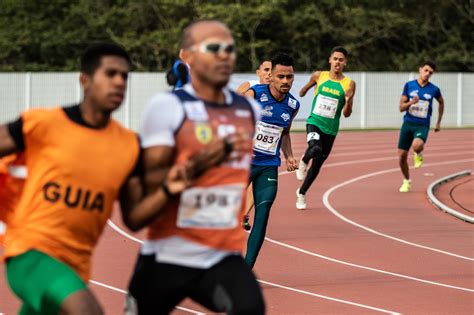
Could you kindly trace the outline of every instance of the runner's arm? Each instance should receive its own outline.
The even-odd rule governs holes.
[[[290,132],[291,127],[294,117],[296,117],[298,110],[294,113],[294,114],[290,123],[283,131],[282,138],[281,148],[285,157],[288,171],[292,171],[296,170],[298,164],[296,160],[293,156],[291,141]]]
[[[142,172],[137,172],[127,180],[121,191],[120,198],[122,217],[124,222],[132,231],[136,231],[153,222],[161,214],[169,200],[190,186],[192,180],[198,177],[209,168],[219,164],[226,160],[231,152],[241,150],[243,146],[243,141],[237,136],[229,138],[216,140],[204,148],[192,157],[186,164],[172,165],[174,158],[174,147],[166,146],[155,146],[144,149],[141,162]]]
[[[441,130],[441,122],[444,112],[444,100],[442,96],[440,96],[437,98],[438,104],[438,117],[435,129],[435,132],[437,132]]]
[[[132,176],[128,178],[121,190],[120,195],[120,201],[123,221],[127,227],[133,231],[136,231],[150,223],[157,217],[168,200],[168,196],[166,195],[164,186],[159,186],[165,181],[166,175],[172,162],[173,147],[163,146],[156,146],[144,149],[139,162],[141,164],[139,172],[135,172]]]
[[[353,98],[355,94],[356,90],[356,85],[354,81],[351,81],[350,87],[345,97],[345,104],[343,110],[343,114],[345,118],[350,117],[351,113],[352,115],[353,102]]]
[[[412,99],[413,100],[409,100],[408,96],[404,95],[402,95],[400,101],[400,112],[403,112],[407,110],[412,105],[418,102],[419,98],[416,94]]]
[[[15,121],[8,124],[0,125],[0,157],[16,152],[23,150],[24,144],[23,136],[22,131],[22,119],[20,118]]]
[[[236,93],[243,95],[250,89],[250,83],[247,81],[243,83],[237,88]]]
[[[249,89],[242,95],[247,96],[253,99],[255,98],[255,91],[253,89]]]
[[[321,72],[319,71],[315,71],[311,76],[307,84],[300,90],[299,95],[300,97],[304,97],[309,89],[313,88],[312,87],[317,85],[317,81]]]

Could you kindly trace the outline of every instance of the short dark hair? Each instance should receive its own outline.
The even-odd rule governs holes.
[[[435,72],[436,70],[436,66],[435,62],[431,60],[426,60],[428,61],[424,61],[420,66],[420,68],[425,67],[423,66],[427,65],[433,69]]]
[[[335,52],[339,52],[343,54],[346,59],[348,57],[348,53],[346,49],[344,47],[340,46],[335,46],[331,51],[330,55],[331,55]]]
[[[259,70],[263,63],[269,61],[267,62],[271,62],[271,59],[267,58],[268,59],[262,59],[260,63],[258,65],[256,69],[257,70]]]
[[[96,70],[100,67],[102,57],[107,56],[116,56],[124,58],[131,66],[131,61],[130,57],[126,51],[123,47],[117,44],[113,43],[95,43],[86,48],[86,49],[81,57],[80,64],[80,72],[90,75],[94,74]]]
[[[289,55],[285,53],[277,53],[276,55],[271,58],[272,69],[273,69],[277,66],[275,65],[292,66],[293,66],[294,62],[293,58]]]

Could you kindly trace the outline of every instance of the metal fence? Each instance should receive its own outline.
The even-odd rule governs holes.
[[[78,103],[82,97],[82,93],[79,83],[79,73],[0,73],[0,124],[15,118],[23,111],[29,108],[63,105]],[[417,73],[371,72],[349,72],[345,74],[351,78],[357,83],[357,90],[354,102],[354,108],[352,116],[347,119],[341,119],[341,129],[392,128],[397,128],[401,125],[402,115],[397,108],[404,83],[417,77]],[[435,73],[431,81],[440,87],[443,96],[445,100],[445,111],[442,123],[442,127],[474,127],[474,73]],[[166,82],[164,73],[130,73],[127,96],[121,109],[113,115],[126,126],[136,130],[139,124],[144,107],[152,95],[169,89]],[[291,92],[301,103],[301,108],[294,124],[295,128],[304,128],[304,121],[309,114],[313,97],[313,89],[303,98],[298,97],[299,90],[309,79],[309,73],[297,73]],[[234,74],[229,84],[230,88],[235,88],[242,82],[256,78],[254,74]],[[434,101],[432,122],[436,121],[438,115],[437,102]],[[163,104],[163,110],[166,110],[166,104]]]

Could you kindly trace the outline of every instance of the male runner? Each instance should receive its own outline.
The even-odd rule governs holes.
[[[119,46],[112,44],[98,44],[87,49],[81,59],[81,71],[80,80],[84,90],[84,98],[79,105],[69,107],[49,109],[36,109],[23,113],[19,119],[7,125],[0,126],[0,156],[19,151],[24,152],[28,174],[21,198],[9,221],[5,241],[6,268],[8,281],[13,291],[24,303],[19,314],[101,314],[101,308],[86,284],[90,274],[90,260],[93,249],[111,212],[112,205],[122,184],[133,170],[138,161],[139,143],[135,134],[123,128],[110,117],[112,111],[119,107],[124,97],[130,63],[129,55]]]
[[[272,68],[271,64],[271,60],[265,60],[257,67],[256,74],[260,80],[253,80],[247,81],[241,84],[236,91],[238,93],[244,95],[249,89],[258,84],[270,84],[270,77]],[[247,231],[251,229],[249,214],[254,205],[253,195],[252,184],[250,184],[247,189],[245,201],[245,207],[246,211],[242,223],[242,227]]]
[[[250,179],[253,186],[253,196],[255,207],[254,225],[247,243],[246,263],[253,268],[264,240],[271,207],[276,197],[278,184],[278,168],[281,164],[280,153],[280,146],[284,154],[288,171],[294,171],[297,167],[297,161],[293,157],[290,134],[291,124],[299,109],[300,104],[290,92],[294,79],[293,59],[285,54],[278,54],[271,59],[272,68],[270,84],[262,84],[253,86],[245,95],[255,98],[261,106],[261,118],[257,123],[257,128],[254,139],[254,158],[252,164]]]
[[[241,255],[245,243],[245,235],[239,224],[243,214],[242,199],[248,180],[255,120],[258,116],[258,106],[225,88],[231,76],[235,63],[235,51],[234,40],[228,27],[218,21],[204,20],[193,23],[184,30],[181,46],[183,59],[191,68],[191,83],[176,91],[155,96],[148,105],[145,111],[140,133],[143,147],[144,172],[146,189],[149,193],[160,187],[163,177],[161,168],[186,162],[196,152],[217,139],[226,139],[226,151],[230,153],[228,160],[204,172],[181,194],[169,194],[170,199],[157,219],[148,229],[147,238],[142,247],[129,287],[126,308],[126,314],[167,314],[187,296],[213,311],[235,314],[263,314],[265,307],[259,285]]]
[[[36,109],[23,113],[19,119],[9,124],[0,126],[0,157],[15,152],[24,152],[28,174],[20,200],[9,220],[5,241],[6,271],[11,290],[24,302],[19,314],[102,314],[102,309],[87,285],[89,278],[92,252],[111,213],[113,204],[120,192],[121,206],[125,223],[132,228],[146,224],[156,216],[167,199],[167,194],[178,192],[186,187],[193,174],[192,165],[176,166],[169,171],[165,184],[141,202],[141,188],[138,167],[140,147],[137,135],[121,126],[111,118],[112,112],[118,108],[124,99],[130,65],[130,58],[123,48],[114,44],[97,44],[88,48],[82,56],[80,80],[85,96],[79,105],[49,109]],[[210,148],[199,161],[199,168],[204,169],[216,158],[215,147]]]
[[[356,85],[349,77],[344,76],[343,71],[347,63],[347,50],[341,46],[337,46],[332,49],[329,59],[330,71],[317,71],[313,73],[309,81],[300,91],[300,96],[303,97],[310,88],[315,86],[315,94],[310,115],[307,120],[307,138],[308,146],[300,161],[296,176],[298,180],[304,181],[301,187],[297,189],[296,194],[297,198],[296,203],[296,208],[301,210],[306,209],[305,195],[309,188],[316,178],[324,162],[328,157],[330,153],[338,131],[341,111],[347,119],[352,113],[353,98],[355,93]],[[307,168],[311,159],[312,163],[308,171]]]
[[[422,152],[428,136],[432,111],[433,98],[438,101],[438,117],[435,129],[435,133],[441,130],[440,126],[444,110],[444,100],[438,87],[428,81],[436,69],[435,62],[427,61],[422,64],[419,68],[419,77],[415,80],[406,83],[403,90],[399,106],[400,112],[405,112],[402,126],[400,132],[398,147],[399,151],[399,163],[404,179],[399,191],[402,192],[409,192],[411,188],[411,182],[407,160],[409,148],[412,147],[414,151],[414,164],[415,168],[419,168],[423,163],[423,159]]]
[[[264,60],[264,61],[260,63],[260,64],[256,70],[256,74],[259,79],[257,80],[253,80],[247,81],[243,83],[237,88],[236,92],[240,94],[245,94],[249,89],[255,85],[260,84],[269,84],[270,82],[270,75],[272,67],[271,62],[270,60]]]

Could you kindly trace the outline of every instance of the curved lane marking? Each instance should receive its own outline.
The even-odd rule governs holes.
[[[374,234],[412,246],[459,258],[471,261],[474,261],[474,258],[460,255],[453,253],[430,247],[407,241],[375,230],[351,220],[346,217],[339,212],[330,204],[329,200],[329,196],[335,191],[340,188],[358,181],[364,179],[376,176],[399,171],[399,168],[394,168],[363,175],[346,181],[334,186],[326,191],[323,196],[323,202],[327,209],[339,218],[344,221],[352,225],[360,228]],[[436,166],[470,162],[474,162],[474,159],[466,159],[462,160],[458,160],[441,162],[426,164],[425,163],[424,167]]]

